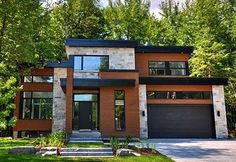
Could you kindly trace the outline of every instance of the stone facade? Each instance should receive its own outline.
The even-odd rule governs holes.
[[[216,134],[216,138],[227,138],[228,136],[227,124],[226,113],[225,105],[224,92],[224,86],[220,85],[213,85],[212,88],[213,98],[214,112],[215,126]]]
[[[54,74],[53,91],[53,118],[52,127],[52,131],[65,130],[66,124],[65,122],[66,118],[66,103],[65,94],[62,89],[60,83],[60,78],[66,78],[67,76],[67,69],[65,68],[54,68]]]
[[[67,55],[108,55],[109,57],[109,69],[127,69],[134,70],[135,68],[135,49],[133,48],[119,48],[93,47],[70,47],[66,46],[66,49]]]
[[[148,138],[148,134],[147,119],[147,106],[146,89],[146,85],[139,85],[139,102],[140,118],[140,138],[144,139]]]

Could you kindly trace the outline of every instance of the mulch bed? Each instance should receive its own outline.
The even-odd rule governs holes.
[[[129,146],[129,149],[131,149],[144,156],[156,155],[157,156],[162,154],[157,151],[157,150],[150,148],[138,148],[134,146]]]

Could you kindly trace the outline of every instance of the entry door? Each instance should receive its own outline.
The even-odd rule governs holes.
[[[92,102],[79,102],[79,129],[91,129],[92,123],[91,125],[92,111]]]

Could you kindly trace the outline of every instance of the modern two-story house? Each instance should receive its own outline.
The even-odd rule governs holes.
[[[23,90],[18,93],[15,101],[16,107],[14,114],[18,119],[16,125],[13,129],[13,137],[23,137],[27,136],[32,137],[42,133],[61,130],[65,131],[70,135],[72,131],[85,130],[92,130],[101,132],[102,138],[108,138],[112,136],[123,137],[127,135],[138,138],[223,138],[227,137],[227,127],[224,94],[224,87],[227,83],[227,79],[221,78],[195,78],[189,77],[188,61],[194,48],[187,46],[141,46],[137,41],[119,40],[100,40],[66,39],[65,44],[66,51],[68,58],[66,61],[55,63],[50,63],[42,69],[33,69],[30,76],[25,76],[22,80]]]

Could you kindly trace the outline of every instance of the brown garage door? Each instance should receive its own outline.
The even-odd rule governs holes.
[[[212,105],[158,105],[148,105],[148,134],[149,138],[214,138],[215,134],[213,114],[213,110]]]

